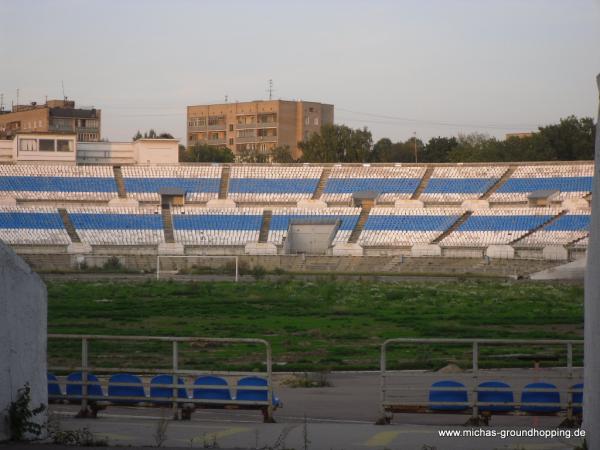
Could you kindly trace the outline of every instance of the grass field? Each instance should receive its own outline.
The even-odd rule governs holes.
[[[578,285],[507,283],[491,281],[383,283],[324,280],[317,282],[294,281],[243,283],[216,282],[196,283],[155,282],[121,284],[115,283],[48,283],[49,299],[49,333],[62,333],[239,337],[263,337],[272,343],[275,369],[304,371],[378,369],[379,347],[384,339],[396,337],[430,337],[541,338],[580,339],[583,331],[583,287]],[[181,366],[187,368],[261,369],[264,357],[247,346],[190,345],[181,347]],[[105,342],[92,344],[93,365],[114,367],[118,363],[139,367],[168,366],[169,348],[161,343],[128,344]],[[458,347],[446,348],[396,348],[390,355],[391,368],[436,368],[452,362],[468,367],[469,349]],[[79,342],[50,341],[50,363],[77,363],[80,349]],[[523,353],[523,349],[501,347],[482,351],[484,363],[490,366],[505,364],[512,354]],[[529,349],[534,352],[542,352],[550,365],[560,357],[540,349]]]

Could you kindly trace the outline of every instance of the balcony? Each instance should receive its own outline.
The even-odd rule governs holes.
[[[253,143],[258,142],[258,137],[256,136],[247,136],[243,137],[236,137],[235,140],[236,144]]]
[[[259,136],[256,138],[258,142],[277,142],[277,136],[275,135],[273,136]]]
[[[53,131],[66,132],[64,131],[72,132],[75,130],[74,129],[73,125],[59,125],[51,124],[49,127],[49,131]]]
[[[253,129],[257,128],[257,123],[253,122],[255,123],[251,123],[237,124],[235,125],[235,129]]]
[[[224,138],[220,139],[209,139],[205,141],[202,141],[209,145],[225,145],[226,143],[226,139]]]
[[[277,128],[277,122],[259,122],[256,124],[256,128]]]
[[[206,131],[207,127],[206,125],[202,126],[188,126],[188,132],[193,132]]]
[[[223,124],[208,125],[207,128],[210,131],[225,131],[227,127],[225,123],[221,123]]]

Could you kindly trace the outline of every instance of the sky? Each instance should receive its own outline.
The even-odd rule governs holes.
[[[569,115],[597,117],[599,92],[594,79],[600,71],[600,0],[438,0],[304,1],[83,0],[0,0],[0,87],[5,106],[15,102],[18,87],[20,103],[63,97],[62,83],[67,96],[81,105],[102,109],[102,136],[112,141],[129,141],[138,129],[168,132],[185,141],[186,106],[225,101],[268,99],[268,79],[273,79],[274,98],[316,101],[335,104],[335,122],[355,128],[367,126],[375,140],[387,136],[394,141],[409,139],[415,132],[420,139],[476,132],[502,137],[509,132],[530,131]]]

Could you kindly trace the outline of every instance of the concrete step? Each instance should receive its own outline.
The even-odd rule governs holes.
[[[319,200],[322,195],[332,169],[329,167],[324,167],[320,177],[319,182],[312,197],[313,200]]]
[[[510,166],[505,172],[499,180],[484,193],[481,197],[481,199],[487,199],[501,187],[505,184],[505,183],[512,175],[517,168],[517,166]]]
[[[351,243],[357,243],[361,233],[368,218],[371,208],[372,207],[363,207],[360,214],[359,219],[350,236],[348,242]]]
[[[510,242],[510,245],[512,245],[531,235],[532,234],[546,226],[551,224],[567,213],[567,212],[568,211],[564,210],[557,215],[553,217],[536,228],[530,231],[524,235]]]
[[[436,244],[442,241],[443,239],[456,230],[472,215],[472,211],[467,211],[457,219],[455,223],[449,228],[445,231],[442,234],[432,241],[433,244]]]
[[[264,210],[263,212],[262,221],[258,243],[266,243],[268,240],[268,238],[272,216],[272,210]]]
[[[169,205],[163,205],[162,210],[162,217],[164,236],[166,243],[175,243],[173,228],[172,216],[171,211]]]
[[[218,198],[221,199],[227,199],[229,182],[230,172],[230,166],[223,166],[221,176],[219,188],[219,193]]]
[[[59,208],[58,211],[61,218],[64,226],[70,238],[73,243],[81,243],[81,240],[67,212],[65,208]]]
[[[434,169],[433,165],[428,167],[427,167],[426,171],[417,188],[413,194],[412,193],[411,199],[415,200],[419,198],[426,188],[428,184]]]
[[[124,181],[122,173],[121,168],[120,166],[113,166],[113,170],[114,176],[118,191],[118,194],[119,198],[127,198],[127,195]]]

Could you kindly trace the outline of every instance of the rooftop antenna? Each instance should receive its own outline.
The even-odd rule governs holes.
[[[18,111],[19,108],[19,96],[20,90],[18,87],[16,90],[16,107]]]
[[[67,100],[67,96],[65,94],[64,82],[65,81],[61,80],[62,89],[63,99],[65,101]]]
[[[228,96],[229,95],[225,94],[225,103],[228,103]]]
[[[268,85],[269,100],[272,100],[273,86],[273,80],[269,78]]]
[[[4,111],[4,102],[3,104],[4,98],[4,94],[2,93],[0,93],[0,111]]]

